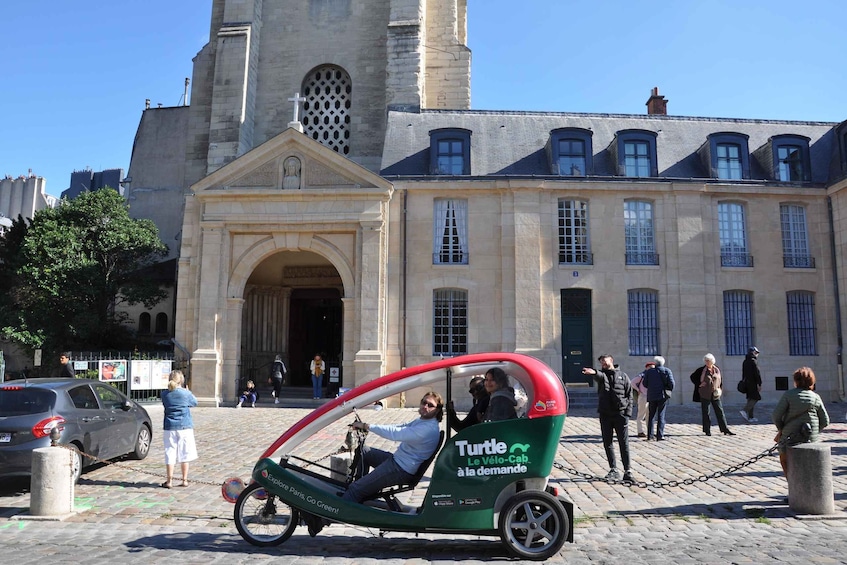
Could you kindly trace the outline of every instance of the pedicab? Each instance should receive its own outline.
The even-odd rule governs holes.
[[[236,499],[234,517],[238,531],[248,543],[258,546],[273,546],[285,542],[299,525],[314,519],[380,529],[380,533],[397,532],[498,536],[512,554],[524,559],[543,560],[559,552],[565,541],[573,542],[573,503],[548,482],[567,411],[567,395],[558,376],[543,362],[521,354],[482,353],[444,359],[393,373],[351,389],[310,413],[285,432],[264,452],[252,471],[252,480]],[[445,402],[449,402],[453,382],[465,386],[471,377],[484,374],[493,367],[500,367],[527,392],[526,414],[517,419],[475,424],[452,435],[448,422],[442,422],[441,443],[429,459],[423,463],[411,484],[388,488],[361,504],[340,498],[355,477],[365,439],[362,431],[354,450],[348,433],[347,444],[351,451],[346,477],[317,461],[293,453],[311,436],[322,433],[335,422],[348,418],[384,399],[410,391],[422,395],[429,390],[446,391]],[[413,490],[431,464],[433,470],[421,503],[406,504],[399,495]]]

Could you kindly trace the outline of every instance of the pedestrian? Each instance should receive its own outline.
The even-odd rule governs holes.
[[[632,387],[628,376],[614,365],[614,360],[611,355],[605,354],[599,357],[600,366],[599,370],[589,367],[583,368],[582,373],[588,375],[592,375],[598,387],[598,410],[604,449],[611,470],[606,476],[606,480],[621,480],[621,475],[617,468],[615,455],[613,447],[613,436],[617,436],[624,471],[623,480],[634,482],[634,478],[630,468],[630,462],[628,436],[628,421],[632,413]]]
[[[322,377],[325,372],[326,368],[325,362],[322,359],[320,354],[316,354],[310,364],[310,370],[313,388],[313,399],[320,399],[322,395]]]
[[[514,389],[509,384],[509,377],[502,369],[496,367],[487,371],[484,378],[484,385],[489,397],[489,401],[482,420],[485,422],[498,421],[517,418],[516,409],[517,402]]]
[[[75,374],[72,366],[70,362],[71,352],[67,351],[61,353],[59,359],[61,366],[59,373],[59,377],[75,378]]]
[[[789,471],[787,466],[788,447],[803,443],[819,441],[819,434],[822,429],[829,425],[830,419],[822,400],[814,390],[816,378],[812,369],[808,367],[800,367],[792,374],[795,388],[785,392],[780,399],[772,415],[772,419],[778,430],[775,441],[779,443],[779,458],[786,479]]]
[[[459,420],[454,407],[452,400],[447,404],[448,421],[452,429],[457,432],[473,425],[481,422],[489,403],[489,395],[484,386],[484,377],[480,376],[474,376],[469,383],[469,393],[473,399],[473,405],[463,420]]]
[[[632,380],[631,384],[637,396],[637,415],[636,419],[637,425],[637,436],[640,438],[647,438],[646,429],[648,414],[647,388],[644,379],[645,372],[655,366],[655,362],[649,362],[645,364],[645,370],[640,373]]]
[[[759,350],[754,346],[749,348],[745,359],[742,365],[742,379],[746,393],[747,401],[745,407],[740,413],[744,420],[751,423],[755,423],[759,421],[754,417],[754,408],[757,402],[761,400],[761,388],[762,382],[760,370],[758,366],[758,362]]]
[[[256,391],[254,382],[252,380],[248,380],[245,389],[242,393],[237,404],[236,408],[241,408],[244,402],[250,402],[251,406],[255,408],[255,404],[257,400],[258,396]]]
[[[732,436],[737,434],[730,431],[727,424],[721,400],[722,392],[722,379],[720,370],[716,364],[714,355],[708,353],[703,357],[704,365],[698,368],[690,375],[690,379],[694,386],[693,401],[701,403],[702,427],[704,434],[711,437],[710,407],[713,407],[719,427],[723,434]]]
[[[181,468],[181,487],[189,486],[188,474],[189,470],[189,462],[198,459],[190,408],[197,406],[197,399],[184,385],[184,376],[181,371],[175,370],[170,373],[168,388],[162,392],[162,400],[164,411],[163,437],[167,479],[161,486],[170,489],[173,485],[173,476],[175,464],[180,462]]]
[[[654,357],[655,366],[645,372],[644,378],[648,390],[647,395],[647,401],[649,405],[649,416],[647,426],[647,440],[653,439],[653,421],[657,418],[657,425],[655,439],[660,442],[665,439],[666,411],[667,404],[675,385],[673,374],[665,365],[665,359],[661,356]]]
[[[274,398],[274,404],[278,404],[283,384],[284,378],[287,372],[286,368],[280,355],[276,355],[271,368],[271,377],[269,378],[269,382],[273,387],[272,395]]]

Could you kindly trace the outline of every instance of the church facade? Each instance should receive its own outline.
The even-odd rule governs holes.
[[[584,383],[580,369],[607,352],[632,374],[656,353],[665,356],[680,382],[675,401],[690,398],[688,375],[710,351],[733,382],[748,346],[760,348],[765,397],[776,398],[796,366],[814,366],[824,396],[843,396],[840,356],[844,242],[847,130],[843,124],[668,116],[664,99],[654,88],[645,115],[472,111],[466,0],[213,0],[209,42],[195,58],[191,106],[146,110],[136,138],[127,193],[132,209],[156,220],[178,263],[174,339],[191,354],[192,388],[204,404],[217,404],[234,399],[239,378],[259,376],[277,353],[289,364],[292,385],[308,383],[308,360],[320,352],[348,387],[435,358],[484,351],[517,351],[545,360],[571,385]]]

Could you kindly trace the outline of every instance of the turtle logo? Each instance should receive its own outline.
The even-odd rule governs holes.
[[[514,453],[518,451],[525,453],[529,450],[530,446],[530,444],[526,444],[516,443],[510,447],[509,452],[510,453]]]

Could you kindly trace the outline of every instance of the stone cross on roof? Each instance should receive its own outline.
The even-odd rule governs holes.
[[[286,100],[294,102],[294,113],[293,122],[299,122],[299,112],[300,102],[304,102],[308,99],[305,97],[301,97],[299,92],[296,92],[294,97],[289,98]]]

